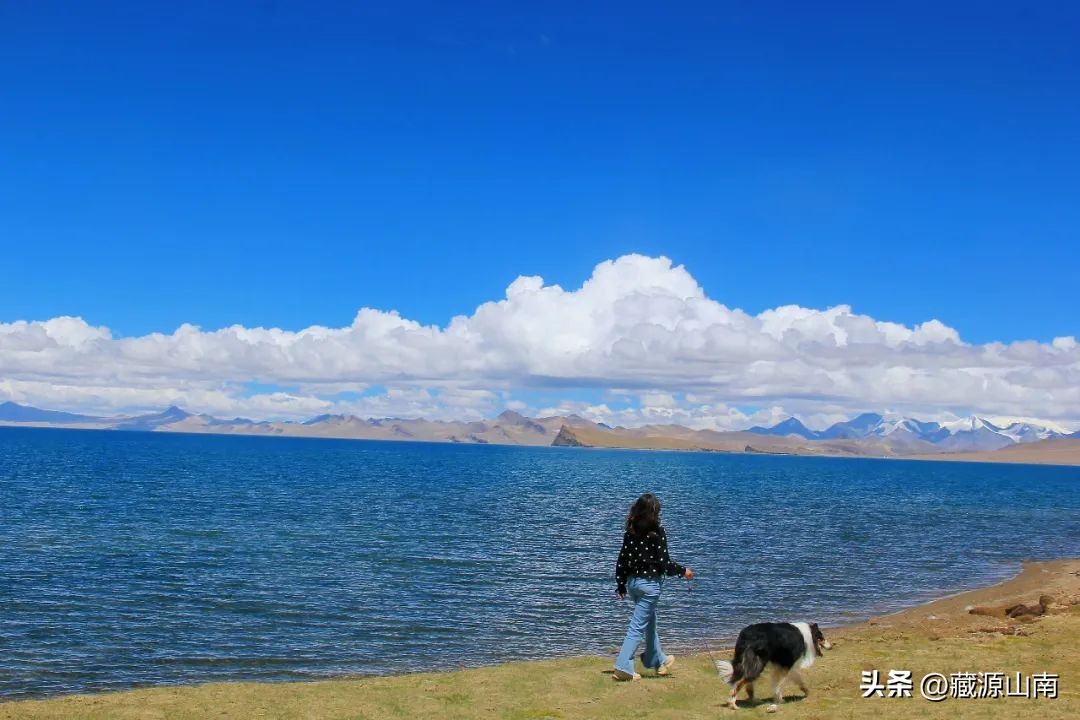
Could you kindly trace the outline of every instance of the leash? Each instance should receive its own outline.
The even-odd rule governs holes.
[[[706,636],[702,634],[702,637],[706,651],[714,667],[718,667],[717,662],[711,650]],[[694,580],[687,580],[688,595],[692,597],[694,594],[693,590],[694,584]]]
[[[730,685],[734,670],[732,663],[721,659],[719,661],[713,653],[706,636],[702,634],[702,639],[708,656],[721,681]],[[689,595],[693,596],[693,587],[694,583],[692,579],[687,584]]]

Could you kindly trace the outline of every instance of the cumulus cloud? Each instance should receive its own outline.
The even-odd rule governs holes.
[[[463,414],[474,418],[502,408],[517,390],[592,388],[639,393],[640,401],[633,410],[638,422],[695,417],[703,424],[746,423],[777,408],[823,418],[867,408],[929,413],[974,411],[1075,421],[1080,399],[1080,346],[1072,336],[1050,342],[966,344],[957,331],[932,318],[912,327],[859,314],[847,305],[818,309],[787,305],[752,315],[710,298],[687,270],[667,259],[630,255],[600,263],[580,288],[567,290],[535,276],[520,276],[509,285],[504,298],[482,304],[472,314],[452,318],[445,326],[423,325],[390,311],[362,307],[348,327],[313,326],[299,331],[237,326],[208,331],[186,323],[171,333],[116,338],[110,330],[73,317],[0,323],[0,396],[48,405],[116,410],[178,402],[206,411],[292,417],[340,407],[370,414]],[[253,384],[288,389],[258,394],[245,391]],[[384,391],[361,397],[350,396],[375,385]]]
[[[541,408],[536,414],[543,416],[574,414],[589,420],[614,426],[635,427],[654,424],[664,425],[675,424],[699,430],[711,430],[722,431],[739,430],[756,425],[772,425],[789,416],[781,406],[773,406],[748,412],[712,399],[705,401],[688,396],[680,400],[671,396],[657,404],[650,404],[657,394],[651,393],[641,397],[641,405],[612,407],[607,403],[591,403],[576,401],[564,401],[552,406]]]

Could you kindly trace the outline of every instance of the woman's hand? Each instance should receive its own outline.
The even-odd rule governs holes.
[[[688,567],[687,566],[684,573],[684,577],[688,580],[692,580],[694,577],[694,573],[692,569]]]
[[[618,600],[623,601],[625,598],[625,593],[621,592],[617,592],[616,595],[618,599]]]

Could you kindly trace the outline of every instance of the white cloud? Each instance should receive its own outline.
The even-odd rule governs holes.
[[[595,422],[602,422],[612,426],[634,427],[650,424],[676,424],[695,429],[724,431],[744,429],[754,425],[773,425],[789,415],[780,405],[764,408],[748,413],[719,401],[688,396],[682,401],[668,402],[664,400],[658,405],[648,404],[644,398],[640,406],[612,408],[606,403],[593,404],[579,401],[565,401],[555,405],[541,408],[536,411],[537,416],[567,415],[574,414]]]
[[[788,305],[752,315],[710,299],[686,269],[665,259],[631,255],[600,263],[582,287],[569,291],[530,275],[511,282],[503,299],[482,304],[472,315],[455,317],[444,327],[422,325],[391,311],[362,308],[347,328],[313,326],[300,331],[235,326],[209,331],[187,324],[170,333],[115,338],[110,330],[72,317],[0,323],[0,395],[44,405],[116,410],[178,402],[202,411],[295,417],[333,407],[372,412],[483,415],[506,405],[506,392],[534,387],[550,391],[584,387],[635,392],[642,403],[634,412],[640,421],[683,418],[703,423],[751,422],[732,406],[786,409],[821,420],[857,409],[894,408],[912,413],[979,412],[1075,421],[1080,403],[1080,345],[1070,336],[1047,342],[965,344],[957,331],[932,318],[913,327],[860,315],[843,305],[821,310]],[[362,391],[376,384],[388,391],[355,399],[338,398],[337,393]],[[243,389],[251,383],[293,390],[252,395]]]
[[[271,392],[244,396],[234,388],[214,388],[180,381],[173,387],[134,387],[51,381],[28,381],[0,378],[0,396],[21,403],[70,410],[89,410],[106,415],[116,415],[142,411],[155,411],[170,405],[177,405],[202,412],[224,416],[303,418],[333,410],[335,403],[313,396],[302,396],[284,392]]]

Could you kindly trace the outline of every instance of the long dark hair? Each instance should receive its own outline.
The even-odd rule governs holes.
[[[657,497],[649,492],[640,496],[631,506],[626,519],[626,531],[638,537],[658,534],[661,528],[660,516],[661,510],[661,504]]]

